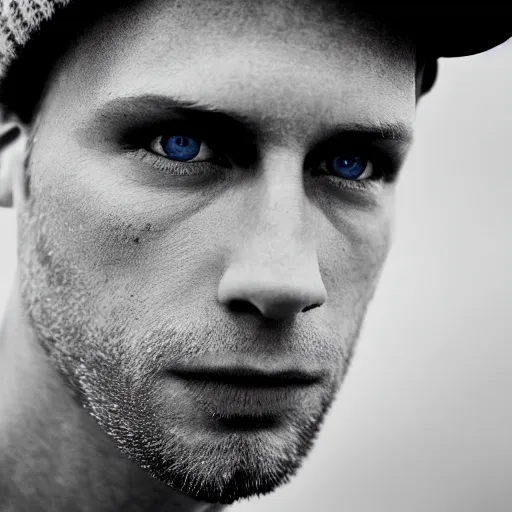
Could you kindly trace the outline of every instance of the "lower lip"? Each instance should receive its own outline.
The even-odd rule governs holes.
[[[255,425],[261,424],[263,426],[272,424],[271,419],[282,415],[288,411],[293,411],[311,399],[317,388],[315,384],[301,385],[292,385],[269,387],[245,386],[206,380],[186,379],[174,375],[175,380],[183,386],[192,397],[200,409],[202,409],[215,419],[233,419],[233,425],[237,424],[236,418],[240,419],[239,426],[243,425],[247,418],[247,425],[252,417]]]

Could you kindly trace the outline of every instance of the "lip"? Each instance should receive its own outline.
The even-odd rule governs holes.
[[[204,367],[206,368],[182,369],[169,370],[175,376],[181,379],[195,381],[209,382],[228,385],[237,387],[260,388],[272,388],[296,386],[309,386],[317,383],[322,379],[320,374],[292,369],[268,372],[260,369],[244,367],[230,367],[214,368]]]
[[[243,367],[195,367],[193,368],[175,368],[169,371],[170,376],[189,393],[191,397],[200,409],[207,413],[210,418],[223,419],[242,417],[262,418],[271,416],[275,417],[280,416],[287,411],[296,410],[312,400],[318,393],[318,386],[322,380],[322,374],[295,369],[284,369],[270,372],[259,368]]]

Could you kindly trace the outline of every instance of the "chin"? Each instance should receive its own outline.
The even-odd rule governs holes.
[[[318,399],[307,404],[296,404],[295,408],[270,414],[240,415],[231,413],[211,414],[198,407],[184,407],[183,400],[170,401],[161,395],[146,394],[143,400],[138,392],[138,401],[128,409],[120,408],[115,411],[120,415],[95,416],[96,420],[122,453],[162,483],[194,499],[208,503],[231,504],[237,500],[270,493],[290,480],[302,465],[307,455],[311,450],[334,396],[324,391]]]
[[[185,432],[179,433],[174,429],[172,435],[167,434],[167,442],[161,445],[157,451],[153,451],[150,464],[143,464],[153,476],[165,484],[195,499],[210,503],[231,504],[240,499],[267,494],[290,481],[301,466],[313,446],[328,407],[315,416],[309,416],[307,421],[302,417],[276,419],[265,425],[250,427],[238,424],[238,419],[228,421],[229,427],[222,426],[208,432]]]

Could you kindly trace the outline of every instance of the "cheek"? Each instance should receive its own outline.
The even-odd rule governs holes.
[[[330,301],[338,311],[345,312],[340,316],[346,319],[351,317],[350,310],[357,307],[365,307],[373,295],[381,271],[390,247],[393,216],[394,192],[390,186],[376,199],[369,204],[357,208],[335,205],[329,205],[326,217],[330,220],[329,229],[323,229],[324,237],[318,253],[324,255],[320,260],[321,268]]]
[[[65,252],[67,261],[73,261],[96,287],[95,301],[101,304],[100,309],[108,310],[119,301],[130,309],[140,308],[140,300],[157,307],[169,308],[170,303],[176,302],[176,307],[203,298],[215,300],[223,266],[223,250],[220,244],[224,213],[222,201],[215,200],[220,190],[206,189],[201,191],[182,188],[144,186],[127,175],[130,169],[125,169],[126,161],[95,158],[84,163],[79,161],[71,168],[62,162],[55,161],[50,172],[42,174],[43,164],[35,169],[32,191],[35,205],[51,219],[48,225],[51,232],[48,243],[60,253]]]
[[[19,256],[19,269],[21,292],[25,309],[40,342],[50,355],[56,366],[65,374],[71,374],[74,363],[67,356],[69,347],[74,347],[73,352],[79,354],[83,340],[92,340],[98,338],[94,297],[99,285],[92,276],[83,271],[79,258],[68,250],[63,240],[56,235],[54,219],[50,212],[39,209],[39,203],[31,198],[26,209],[18,216],[19,238],[18,250]]]
[[[350,263],[354,271],[354,275],[358,281],[373,281],[380,272],[389,251],[391,240],[392,217],[387,207],[383,207],[377,216],[370,218],[364,216],[351,226],[350,235],[350,245],[352,252]]]

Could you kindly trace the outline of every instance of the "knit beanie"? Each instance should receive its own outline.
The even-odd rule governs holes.
[[[35,31],[54,15],[56,10],[67,5],[72,0],[0,0],[0,77],[4,74],[8,65],[15,58],[19,51],[27,42]]]
[[[489,49],[503,42],[512,36],[512,20],[507,8],[508,2],[429,2],[425,1],[403,2],[381,0],[377,2],[353,2],[356,8],[367,8],[391,20],[406,20],[414,25],[414,36],[421,42],[422,52],[430,54],[432,58],[469,55]],[[20,77],[17,82],[6,92],[4,85],[12,67],[34,37],[52,29],[50,22],[62,11],[70,11],[70,4],[82,3],[82,12],[91,17],[100,16],[103,9],[115,2],[119,4],[129,3],[117,0],[18,0],[0,0],[0,104],[15,101],[14,95],[20,94],[20,88],[25,87],[26,82],[44,83],[39,74],[44,74],[42,66],[30,67],[30,74]],[[435,62],[430,71],[430,87],[435,77],[437,66]],[[42,57],[50,50],[42,44]],[[66,41],[61,41],[59,46],[65,46]],[[40,60],[37,54],[36,61]]]
[[[111,10],[135,0],[0,0],[0,123],[2,116],[2,106],[17,114],[21,121],[26,122],[30,121],[37,103],[46,83],[48,74],[61,54],[82,30],[86,30],[89,24]]]

